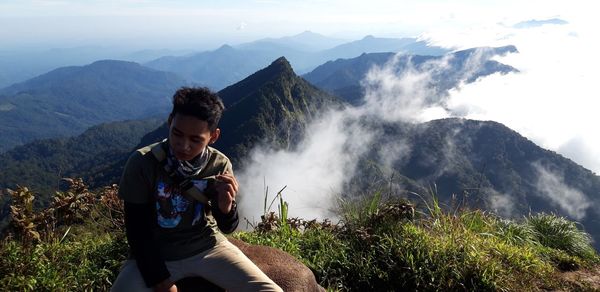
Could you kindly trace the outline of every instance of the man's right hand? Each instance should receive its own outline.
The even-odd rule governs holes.
[[[176,285],[169,279],[167,279],[163,281],[154,286],[154,291],[157,292],[176,292],[178,291]]]

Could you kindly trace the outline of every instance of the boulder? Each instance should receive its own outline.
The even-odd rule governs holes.
[[[252,261],[268,276],[286,292],[290,291],[315,292],[326,291],[317,282],[314,275],[311,270],[291,255],[278,249],[270,247],[257,245],[251,245],[237,239],[229,238],[227,239],[236,246]],[[177,282],[178,291],[225,291],[220,288],[200,277],[186,278]]]

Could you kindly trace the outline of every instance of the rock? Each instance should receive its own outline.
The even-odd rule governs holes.
[[[315,277],[311,270],[291,255],[278,249],[264,246],[255,245],[251,245],[237,239],[229,238],[227,239],[236,246],[266,274],[286,292],[290,291],[315,292],[326,291],[316,281]],[[177,282],[178,291],[225,291],[200,277],[182,279]]]

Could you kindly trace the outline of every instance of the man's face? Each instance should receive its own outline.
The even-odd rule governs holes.
[[[221,130],[210,131],[208,123],[193,116],[185,115],[177,113],[169,122],[169,138],[170,146],[174,153],[176,158],[180,160],[190,160],[202,153],[202,152],[209,143],[214,143],[218,138]]]

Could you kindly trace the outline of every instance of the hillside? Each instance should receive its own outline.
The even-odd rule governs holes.
[[[557,153],[543,149],[514,131],[497,122],[456,119],[436,120],[422,124],[386,123],[374,119],[368,127],[382,131],[369,152],[362,160],[363,169],[370,175],[360,175],[351,180],[350,190],[371,188],[382,182],[395,184],[394,192],[401,194],[409,190],[420,194],[429,192],[429,188],[436,187],[441,201],[449,205],[461,204],[493,211],[503,216],[519,218],[531,212],[552,212],[582,223],[584,229],[596,239],[595,246],[600,249],[600,214],[597,210],[600,205],[600,177],[590,171]],[[388,149],[402,149],[395,152]]]
[[[139,119],[165,113],[168,109],[170,97],[177,88],[187,83],[174,74],[153,70],[128,61],[97,61],[85,66],[66,67],[57,69],[24,82],[0,90],[0,148],[1,152],[37,139],[76,135],[82,132],[89,127],[101,123],[129,119]]]
[[[157,128],[164,120],[163,118],[154,118],[152,119],[116,122],[94,126],[77,136],[68,138],[58,138],[35,141],[16,148],[0,155],[0,163],[2,167],[0,174],[0,189],[10,188],[15,189],[17,185],[26,185],[41,196],[38,202],[44,205],[48,203],[53,193],[58,188],[61,177],[86,177],[86,182],[94,184],[94,177],[107,173],[106,166],[111,165],[123,156],[127,156],[145,134]],[[0,206],[4,206],[5,194],[0,197]],[[112,177],[117,177],[121,175],[113,172]]]
[[[507,46],[494,48],[474,48],[450,53],[440,56],[431,56],[411,54],[402,55],[395,61],[394,72],[399,76],[411,70],[419,72],[431,71],[430,64],[444,60],[448,60],[448,65],[437,70],[431,77],[431,87],[436,88],[438,95],[443,96],[447,90],[456,86],[463,81],[469,83],[474,81],[481,77],[496,73],[519,72],[516,68],[500,63],[491,59],[492,57],[517,52],[515,46]],[[355,58],[330,61],[303,75],[304,78],[313,84],[335,95],[342,97],[345,101],[355,104],[359,104],[365,91],[361,84],[370,70],[375,66],[382,67],[391,61],[396,54],[390,53],[371,53],[361,55]],[[478,62],[473,69],[474,62]]]
[[[260,143],[267,143],[277,148],[291,148],[304,135],[304,131],[309,122],[323,110],[340,103],[335,97],[321,91],[296,75],[287,60],[283,57],[276,60],[269,66],[253,74],[236,84],[226,88],[219,92],[227,108],[220,126],[223,134],[215,146],[236,159],[243,157],[256,145]]]

